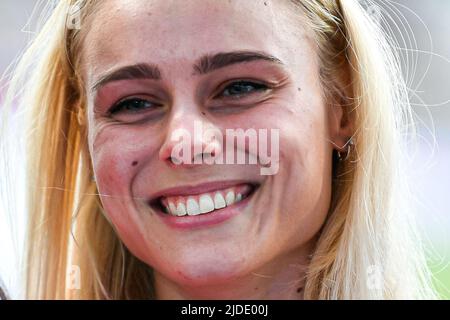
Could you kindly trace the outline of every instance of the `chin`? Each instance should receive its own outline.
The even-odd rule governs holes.
[[[197,259],[197,261],[182,261],[174,264],[175,268],[170,271],[172,280],[181,285],[190,286],[194,287],[199,286],[218,285],[226,283],[233,279],[237,279],[245,274],[243,259],[240,260],[236,258],[227,260],[225,259],[211,259],[211,256],[205,256],[204,259]]]

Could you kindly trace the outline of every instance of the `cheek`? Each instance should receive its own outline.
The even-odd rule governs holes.
[[[133,181],[139,170],[146,161],[147,163],[158,150],[156,144],[149,137],[156,137],[153,133],[147,132],[143,129],[132,129],[115,125],[110,125],[104,127],[93,136],[91,149],[93,165],[96,176],[99,189],[113,195],[130,195]]]
[[[130,203],[130,185],[133,175],[131,163],[133,158],[128,152],[124,152],[122,147],[123,143],[119,137],[110,138],[99,143],[102,139],[102,134],[99,134],[95,139],[92,156],[94,170],[96,177],[96,181],[97,187],[103,207],[108,218],[112,220],[116,228],[121,229],[123,234],[130,224],[129,221],[134,218],[130,214],[131,210],[126,210]]]
[[[93,149],[93,157],[92,155],[94,170],[96,177],[97,185],[101,194],[113,195],[114,196],[126,195],[133,174],[131,162],[136,161],[132,155],[119,147],[122,145],[121,140],[111,139],[112,141],[103,144]]]
[[[286,213],[287,228],[300,225],[303,230],[298,234],[312,236],[322,224],[328,210],[331,192],[331,153],[325,116],[326,106],[318,99],[312,100],[299,103],[297,108],[292,112],[289,118],[285,118],[283,128],[280,132],[280,175],[276,188],[283,192],[282,212]]]
[[[132,207],[138,203],[139,199],[131,198],[136,195],[133,190],[134,181],[140,170],[150,158],[154,149],[149,139],[140,138],[147,136],[144,132],[115,125],[105,125],[102,129],[97,131],[92,137],[91,149],[93,166],[96,177],[97,188],[103,205],[111,219],[117,220],[129,216],[134,219],[137,211]]]
[[[144,200],[133,192],[134,181],[140,170],[151,157],[152,151],[156,150],[149,139],[140,138],[148,135],[138,130],[111,125],[106,125],[92,137],[91,152],[97,187],[105,214],[112,223],[120,238],[133,252],[137,257],[144,257],[145,253],[139,245],[145,241],[145,236],[141,229],[142,219],[141,212],[138,208]]]

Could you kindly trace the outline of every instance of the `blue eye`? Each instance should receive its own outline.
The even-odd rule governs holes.
[[[136,98],[130,98],[132,99],[127,99],[120,102],[111,108],[110,113],[111,114],[113,114],[124,111],[126,112],[133,113],[141,112],[140,111],[153,108],[157,106],[158,105],[154,104],[147,100]]]
[[[223,93],[218,96],[224,97],[237,98],[250,94],[254,92],[262,91],[266,91],[268,88],[266,85],[252,82],[248,81],[237,81],[227,86],[222,92]]]

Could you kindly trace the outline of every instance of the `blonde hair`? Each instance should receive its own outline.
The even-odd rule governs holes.
[[[372,299],[435,298],[421,245],[408,204],[409,193],[402,166],[405,152],[403,135],[412,128],[412,117],[405,86],[398,65],[398,58],[393,52],[378,26],[373,23],[359,3],[351,0],[290,0],[312,31],[320,61],[320,72],[323,86],[331,105],[339,103],[353,122],[355,146],[348,161],[334,163],[332,202],[328,217],[323,227],[307,273],[304,296],[308,299]],[[82,32],[67,27],[67,13],[74,4],[79,6],[82,24],[94,10],[94,0],[76,1],[61,1],[51,12],[42,29],[24,54],[10,83],[6,103],[11,104],[16,98],[28,117],[27,169],[29,222],[26,263],[26,297],[38,299],[137,299],[154,298],[151,268],[132,255],[121,242],[102,209],[96,185],[91,179],[92,173],[85,121],[86,98],[81,78],[77,72],[79,64],[77,52],[82,44]],[[73,289],[73,272],[80,268],[80,285]]]

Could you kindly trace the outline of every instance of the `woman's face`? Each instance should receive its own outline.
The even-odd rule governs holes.
[[[325,104],[319,80],[319,66],[313,43],[287,1],[225,1],[203,0],[177,1],[136,1],[112,0],[103,2],[91,19],[83,45],[83,73],[88,94],[88,115],[89,145],[98,188],[105,211],[123,241],[133,254],[154,268],[157,276],[184,286],[198,286],[219,283],[256,272],[292,253],[306,252],[325,219],[330,203],[332,141],[339,145],[345,144],[339,137],[340,109]],[[273,175],[261,175],[261,164],[175,164],[174,148],[180,145],[172,136],[181,130],[197,140],[192,145],[192,157],[201,156],[197,150],[211,142],[193,130],[200,123],[202,127],[221,131],[225,142],[227,135],[226,129],[256,129],[279,130],[279,168]],[[214,144],[216,155],[225,153],[225,146],[216,140]],[[252,155],[252,149],[248,144],[242,151]],[[214,211],[198,214],[197,210],[208,211],[215,207]],[[218,59],[212,57],[219,53],[225,53]],[[169,213],[163,212],[163,206],[168,206]],[[249,53],[233,56],[237,52]]]

